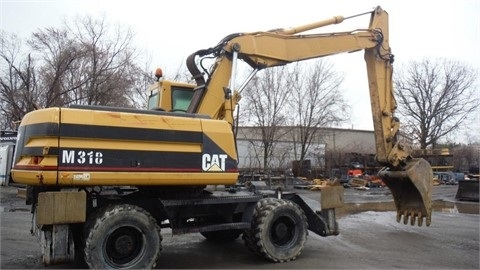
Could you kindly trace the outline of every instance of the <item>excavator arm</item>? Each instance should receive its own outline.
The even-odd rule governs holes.
[[[388,20],[388,13],[377,6],[373,11],[349,17],[336,16],[330,19],[290,29],[280,29],[263,32],[243,33],[231,34],[219,42],[215,47],[195,52],[187,58],[187,66],[197,84],[187,112],[210,115],[213,119],[222,119],[233,125],[234,120],[233,112],[240,99],[240,91],[259,70],[295,62],[342,53],[364,50],[367,69],[376,145],[377,161],[385,167],[378,173],[392,192],[397,210],[397,221],[403,220],[406,225],[409,219],[412,225],[417,222],[420,227],[425,217],[427,226],[431,221],[431,192],[433,173],[429,163],[423,159],[413,159],[407,144],[399,140],[400,123],[394,114],[397,105],[393,94],[392,77],[392,64],[394,59],[389,45]],[[371,14],[369,28],[343,32],[312,34],[298,34],[328,25],[340,23],[346,19],[364,14]],[[233,87],[238,59],[244,60],[254,70],[238,90]],[[216,59],[209,70],[200,70],[197,66],[203,67],[202,62],[204,58]]]

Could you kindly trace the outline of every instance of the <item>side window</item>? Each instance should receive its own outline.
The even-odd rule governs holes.
[[[159,106],[159,95],[158,91],[156,92],[151,92],[153,93],[149,96],[148,101],[147,108],[148,110],[156,108]]]
[[[185,111],[187,110],[189,105],[190,105],[193,94],[193,93],[192,89],[179,88],[176,88],[172,89],[172,110],[175,111]]]

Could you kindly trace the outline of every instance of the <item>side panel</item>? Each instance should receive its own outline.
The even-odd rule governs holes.
[[[17,183],[32,185],[39,185],[44,184],[49,185],[53,185],[57,183],[57,167],[58,147],[59,119],[60,108],[49,108],[31,112],[24,116],[18,130],[17,140],[14,157],[14,165],[11,171],[13,181]]]
[[[233,134],[227,122],[198,118],[172,116],[128,111],[111,111],[76,109],[61,109],[59,131],[49,133],[51,123],[36,123],[36,128],[44,132],[38,132],[35,147],[50,145],[58,138],[56,146],[43,147],[43,153],[53,157],[48,159],[48,166],[32,166],[29,156],[33,150],[25,141],[22,161],[16,164],[16,174],[21,181],[39,184],[82,185],[189,185],[232,184],[236,182],[238,174]],[[33,168],[37,170],[36,175],[33,174]],[[58,169],[58,180],[55,174]],[[34,154],[42,154],[38,150]]]

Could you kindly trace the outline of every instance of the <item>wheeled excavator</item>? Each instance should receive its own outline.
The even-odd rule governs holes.
[[[195,52],[187,58],[187,66],[196,83],[182,83],[165,80],[158,74],[157,80],[149,90],[150,94],[147,110],[98,106],[77,105],[66,108],[55,107],[36,110],[25,115],[20,125],[12,172],[14,182],[28,185],[27,202],[32,205],[33,220],[32,231],[40,238],[44,263],[48,265],[81,260],[92,268],[153,268],[158,261],[162,248],[162,229],[169,228],[173,234],[200,233],[209,240],[221,242],[232,241],[241,236],[249,250],[273,262],[286,262],[296,259],[304,248],[308,230],[321,236],[338,235],[339,231],[334,209],[342,206],[343,190],[342,186],[332,186],[321,191],[321,208],[313,210],[299,194],[285,190],[250,190],[233,188],[239,178],[234,129],[234,112],[241,97],[241,92],[258,71],[299,61],[342,53],[364,50],[369,84],[376,145],[377,160],[385,167],[378,174],[391,190],[397,210],[397,221],[421,225],[425,221],[428,226],[431,221],[431,198],[432,170],[427,160],[411,158],[409,147],[399,139],[399,120],[393,115],[396,107],[392,86],[392,68],[393,56],[389,44],[387,12],[378,7],[372,11],[358,15],[370,15],[370,27],[346,32],[308,34],[302,33],[349,19],[341,16],[293,28],[228,35],[213,47]],[[234,85],[237,61],[243,61],[252,68],[252,72],[237,90]],[[208,69],[201,63],[205,59],[215,59]],[[215,185],[226,185],[226,190],[211,189]]]

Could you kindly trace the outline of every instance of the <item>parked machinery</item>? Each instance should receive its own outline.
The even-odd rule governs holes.
[[[376,141],[377,160],[384,166],[379,175],[391,190],[397,207],[397,220],[421,225],[425,219],[428,226],[431,221],[431,187],[432,171],[427,161],[411,158],[408,146],[398,141],[399,122],[394,113],[396,107],[392,86],[392,55],[389,44],[388,13],[378,7],[369,13],[371,18],[369,27],[348,32],[308,34],[302,32],[344,21],[342,16],[294,28],[250,33],[237,33],[229,35],[212,48],[197,51],[188,57],[187,66],[197,84],[190,84],[163,80],[159,72],[157,82],[151,87],[148,110],[142,110],[96,106],[73,106],[69,108],[48,108],[29,112],[21,122],[12,176],[15,182],[29,185],[27,201],[32,203],[37,229],[41,239],[45,264],[52,264],[72,261],[75,253],[92,268],[152,268],[161,254],[162,228],[171,228],[173,234],[199,232],[207,238],[216,241],[231,241],[242,235],[247,248],[273,262],[283,262],[296,259],[303,250],[308,230],[323,236],[339,234],[334,208],[342,206],[343,189],[340,185],[321,190],[322,211],[313,211],[296,193],[262,190],[251,192],[231,189],[227,192],[208,189],[212,185],[234,185],[238,175],[234,128],[234,111],[241,97],[240,92],[259,70],[313,58],[361,50],[365,52]],[[235,89],[236,64],[241,59],[254,69],[243,85]],[[216,59],[212,67],[200,70],[198,64],[205,58]]]

